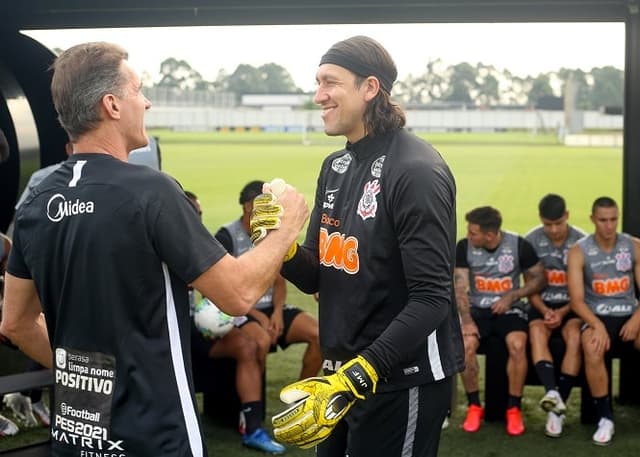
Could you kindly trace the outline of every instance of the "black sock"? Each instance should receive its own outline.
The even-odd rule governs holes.
[[[598,418],[603,418],[603,417],[608,419],[613,420],[613,416],[609,396],[607,395],[603,397],[593,398],[594,403],[596,411]]]
[[[559,379],[558,385],[560,394],[562,399],[566,403],[570,395],[572,389],[576,382],[577,377],[572,375],[564,374],[566,373],[561,373]]]
[[[241,410],[244,415],[245,419],[245,434],[250,435],[257,429],[261,426],[262,420],[262,413],[263,401],[255,401],[241,404]]]
[[[551,361],[541,360],[535,364],[536,372],[545,389],[545,391],[554,390],[556,389],[555,374],[554,366]]]
[[[520,396],[514,396],[510,394],[508,398],[508,402],[507,407],[508,409],[514,407],[521,409],[521,403],[522,397]]]
[[[481,406],[479,395],[479,391],[476,391],[472,392],[467,392],[468,405],[472,405]]]

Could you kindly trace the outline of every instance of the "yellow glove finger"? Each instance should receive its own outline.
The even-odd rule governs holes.
[[[293,404],[288,408],[272,417],[272,425],[275,427],[284,427],[303,416],[308,412],[311,412],[311,410],[306,403],[307,396]]]
[[[286,404],[291,404],[316,393],[317,388],[315,383],[326,383],[325,378],[321,377],[311,377],[295,382],[284,387],[280,393],[280,400]]]
[[[251,240],[254,245],[258,242],[262,240],[267,234],[269,230],[279,229],[281,222],[279,218],[270,216],[268,217],[262,217],[258,219],[252,219],[250,222]]]
[[[255,206],[252,212],[252,217],[259,218],[257,217],[271,216],[269,217],[279,218],[283,213],[283,207],[279,204],[271,204],[267,205],[263,205],[259,207]]]
[[[262,227],[268,230],[273,229],[279,228],[281,223],[280,218],[275,216],[259,216],[253,217],[250,221],[250,227],[251,231],[255,231]]]
[[[250,220],[250,224],[251,240],[254,245],[261,241],[267,234],[269,230],[273,230],[279,228],[281,223],[280,219],[283,213],[283,209],[282,205],[278,204],[276,196],[270,193],[263,193],[254,198],[252,214]]]
[[[266,228],[262,227],[259,227],[254,230],[251,231],[251,234],[250,239],[253,245],[257,245],[261,240],[265,238],[268,232]]]
[[[274,194],[270,193],[264,193],[255,197],[253,201],[253,214],[258,214],[281,215],[283,211],[283,207],[277,203],[277,198]]]
[[[304,449],[313,447],[327,439],[333,430],[333,427],[321,426],[318,424],[313,424],[313,426],[306,429],[305,433],[298,435],[295,440],[289,443]]]
[[[314,446],[328,437],[334,426],[324,426],[318,423],[313,410],[313,397],[307,397],[271,419],[274,426],[274,437],[281,442],[298,446],[302,448],[308,448]]]

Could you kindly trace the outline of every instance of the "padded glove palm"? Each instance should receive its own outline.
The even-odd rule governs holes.
[[[359,356],[344,364],[335,374],[329,376],[308,378],[289,385],[283,388],[280,394],[281,401],[292,405],[284,411],[276,415],[272,419],[276,439],[282,442],[296,445],[302,448],[310,448],[326,439],[340,420],[345,416],[357,399],[364,399],[367,392],[375,392],[378,376],[375,370],[365,358]]]

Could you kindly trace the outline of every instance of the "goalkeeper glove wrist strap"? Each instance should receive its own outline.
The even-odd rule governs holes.
[[[284,258],[284,262],[286,262],[290,260],[294,257],[297,252],[298,245],[297,242],[294,242],[290,247]]]
[[[369,392],[375,393],[378,377],[377,373],[371,364],[362,356],[358,356],[347,363],[338,371],[347,378],[354,395],[359,399],[363,399],[365,394]]]

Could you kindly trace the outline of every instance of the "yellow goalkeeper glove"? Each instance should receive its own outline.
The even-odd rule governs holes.
[[[299,381],[283,388],[280,394],[280,399],[285,403],[293,405],[272,418],[275,438],[281,442],[295,445],[304,448],[311,448],[326,439],[340,420],[344,417],[357,399],[364,399],[366,393],[371,392],[375,393],[378,377],[376,371],[365,358],[359,356],[345,363],[335,374],[322,377],[314,377]]]
[[[281,223],[281,217],[283,213],[283,207],[277,203],[277,197],[271,193],[263,193],[254,198],[253,204],[253,208],[250,220],[251,241],[255,245],[265,238],[269,230],[278,229]]]

